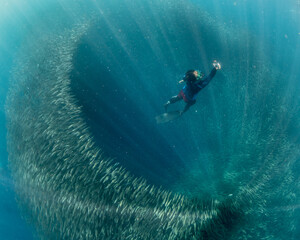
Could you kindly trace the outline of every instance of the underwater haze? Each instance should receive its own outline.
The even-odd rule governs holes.
[[[300,1],[226,0],[178,0],[174,1],[158,0],[48,0],[44,1],[0,0],[0,135],[0,239],[94,239],[117,240],[124,239],[145,240],[240,239],[255,240],[300,239],[300,67]],[[154,118],[164,112],[163,105],[184,86],[179,83],[187,69],[200,69],[208,76],[214,60],[220,61],[222,67],[208,86],[198,94],[196,103],[181,117],[165,124],[157,124]],[[170,110],[183,110],[183,102],[170,105]]]

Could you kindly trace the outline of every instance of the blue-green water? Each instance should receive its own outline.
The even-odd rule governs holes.
[[[296,0],[287,2],[275,1],[271,4],[267,1],[115,1],[58,1],[40,2],[4,1],[0,24],[2,35],[0,45],[0,69],[1,145],[0,186],[1,202],[0,239],[243,239],[299,239],[299,135],[300,125],[299,82],[300,4]],[[154,117],[164,111],[163,104],[183,87],[178,82],[186,70],[193,68],[209,73],[213,59],[221,61],[222,68],[208,86],[199,93],[196,104],[180,118],[167,124],[157,125]],[[170,107],[174,110],[183,108],[182,102]],[[185,197],[181,202],[174,193]],[[146,179],[147,183],[142,182],[134,177]]]

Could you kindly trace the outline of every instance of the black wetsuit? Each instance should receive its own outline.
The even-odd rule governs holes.
[[[187,100],[183,99],[187,102],[196,100],[196,96],[200,90],[201,91],[205,86],[209,85],[208,84],[212,79],[215,75],[217,71],[216,68],[213,68],[208,76],[201,80],[198,80],[194,82],[188,81],[186,81],[186,85],[184,86],[182,90]]]
[[[212,79],[215,75],[217,71],[216,68],[213,68],[208,76],[203,79],[194,81],[191,81],[187,79],[184,79],[186,83],[184,87],[182,89],[177,96],[172,97],[169,101],[171,104],[176,102],[182,100],[182,99],[187,103],[184,110],[182,111],[184,112],[188,110],[190,106],[194,105],[196,102],[196,97],[200,90],[201,91],[205,86],[209,85],[208,84]]]

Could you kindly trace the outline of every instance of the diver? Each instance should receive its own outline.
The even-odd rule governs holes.
[[[190,107],[196,103],[196,97],[199,91],[203,89],[212,79],[215,75],[217,71],[221,69],[221,67],[220,63],[215,60],[214,60],[213,64],[213,68],[209,75],[205,77],[204,73],[198,70],[188,70],[185,74],[182,81],[180,79],[179,83],[185,82],[184,86],[177,96],[173,96],[168,102],[164,104],[165,110],[166,113],[169,105],[181,100],[184,100],[186,103],[185,107],[183,111],[180,111],[180,115],[181,115],[187,111]]]

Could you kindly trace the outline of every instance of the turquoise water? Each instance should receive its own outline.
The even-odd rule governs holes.
[[[0,180],[1,208],[0,239],[299,239],[299,101],[299,78],[300,4],[296,1],[281,2],[253,1],[115,1],[58,1],[40,2],[4,1],[3,13],[0,18],[0,29],[3,34],[0,44],[0,69],[1,145]],[[180,118],[167,124],[156,125],[155,116],[164,112],[163,104],[172,96],[177,94],[182,87],[178,82],[188,68],[200,69],[208,75],[214,59],[219,60],[223,67],[208,86],[199,93],[196,104]],[[185,105],[178,103],[169,108],[173,110],[182,109]]]

